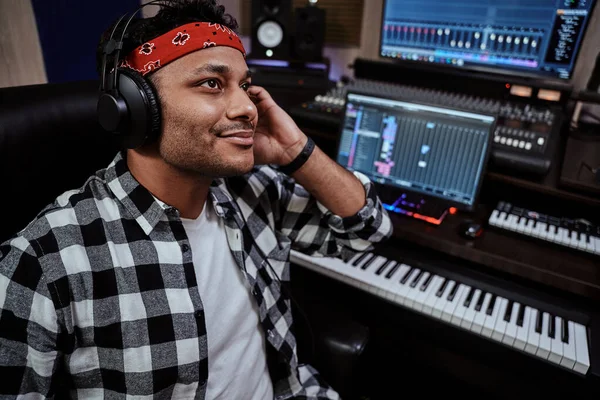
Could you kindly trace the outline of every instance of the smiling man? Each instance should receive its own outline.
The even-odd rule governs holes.
[[[359,173],[350,173],[325,155],[261,87],[252,86],[242,44],[235,32],[236,22],[211,0],[165,1],[156,17],[132,21],[126,36],[120,65],[143,82],[157,99],[159,135],[118,153],[111,164],[88,179],[81,188],[64,193],[23,230],[0,246],[0,397],[5,398],[45,398],[66,393],[72,398],[251,399],[333,399],[339,396],[310,365],[299,365],[289,296],[281,282],[289,279],[289,255],[291,248],[312,255],[334,255],[365,250],[391,235],[390,221],[369,180]],[[106,35],[98,48],[105,49]]]

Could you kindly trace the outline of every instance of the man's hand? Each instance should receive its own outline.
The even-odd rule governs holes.
[[[255,164],[262,165],[267,164],[286,165],[292,161],[302,150],[307,140],[306,136],[298,127],[291,117],[280,107],[275,102],[270,95],[264,88],[257,86],[251,86],[248,90],[248,94],[257,107],[258,113],[258,120],[254,137],[254,150]]]

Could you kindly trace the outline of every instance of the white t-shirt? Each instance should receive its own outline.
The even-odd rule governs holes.
[[[182,219],[192,250],[192,256],[200,293],[204,308],[208,343],[208,365],[209,371],[206,400],[224,399],[251,400],[273,400],[273,388],[266,362],[266,346],[264,333],[259,321],[258,307],[252,296],[249,285],[243,273],[235,262],[227,243],[224,221],[216,215],[211,201],[206,201],[204,209],[196,220]]]

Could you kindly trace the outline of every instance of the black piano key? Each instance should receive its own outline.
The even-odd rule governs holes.
[[[392,277],[400,267],[400,265],[401,264],[397,263],[385,274],[386,279],[391,279]]]
[[[352,264],[352,266],[356,266],[365,259],[365,257],[372,255],[369,253],[365,252],[355,260]]]
[[[548,335],[550,338],[554,339],[555,337],[555,325],[556,317],[550,314],[549,316]]]
[[[561,331],[561,339],[564,343],[568,344],[569,342],[568,321],[566,319],[562,318]]]
[[[524,319],[525,307],[523,304],[519,304],[519,309],[517,319],[517,324],[519,327],[523,327]]]
[[[390,259],[389,259],[376,271],[376,275],[381,275],[387,268],[390,264],[394,262]]]
[[[514,304],[515,303],[511,300],[509,300],[504,317],[504,321],[506,322],[510,322],[512,311]]]
[[[377,257],[374,254],[373,257],[372,257],[361,266],[362,271],[363,270],[366,270],[372,263]]]
[[[453,285],[454,285],[450,291],[449,294],[447,298],[448,301],[452,302],[454,299],[458,289],[459,285],[459,283],[458,282],[454,282]]]
[[[535,310],[537,311],[537,317],[536,322],[535,331],[540,334],[542,333],[543,321],[543,312],[539,310]]]
[[[434,274],[430,274],[426,280],[423,283],[420,288],[420,291],[424,291],[426,290],[433,279]]]
[[[411,274],[415,269],[412,267],[409,268],[409,269],[401,279],[400,282],[402,284],[406,284]]]
[[[450,282],[449,279],[445,279],[442,283],[440,287],[436,293],[435,296],[439,298],[443,295],[444,291],[445,291],[448,284]]]
[[[484,298],[485,300],[486,293],[485,291],[481,291],[479,298],[476,303],[475,308],[475,309],[477,312],[481,311],[481,307],[482,309]]]
[[[475,290],[473,287],[471,287],[467,296],[464,303],[464,305],[467,309],[469,307],[473,297]]]
[[[420,270],[420,271],[415,278],[411,281],[410,286],[412,288],[416,287],[416,286],[418,282],[422,277],[425,272],[424,270]]]
[[[488,306],[486,312],[487,315],[491,316],[493,312],[495,305],[495,304],[497,297],[494,293],[491,298]]]

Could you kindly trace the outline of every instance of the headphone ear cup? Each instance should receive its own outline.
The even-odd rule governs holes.
[[[136,72],[126,68],[119,68],[118,90],[127,105],[129,112],[129,118],[127,132],[123,137],[124,145],[128,148],[137,148],[144,144],[151,143],[159,137],[161,129],[161,111],[156,90],[149,80]]]

